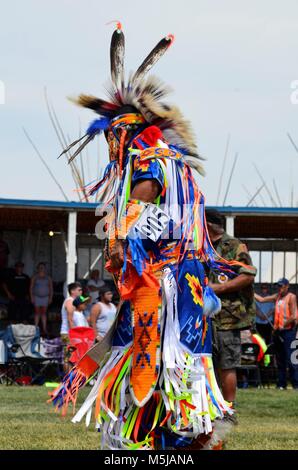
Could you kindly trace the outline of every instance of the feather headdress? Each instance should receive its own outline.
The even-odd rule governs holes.
[[[153,76],[145,77],[150,70],[167,50],[173,42],[175,36],[169,35],[160,40],[144,60],[135,73],[130,75],[127,83],[125,83],[124,59],[125,53],[125,39],[121,24],[117,22],[117,27],[112,36],[110,50],[111,81],[108,89],[109,101],[90,95],[81,94],[78,98],[71,100],[77,104],[94,111],[101,117],[90,125],[85,135],[70,145],[63,153],[67,152],[71,148],[83,140],[79,147],[69,160],[75,158],[90,141],[99,133],[108,128],[111,120],[121,113],[121,108],[126,105],[134,107],[144,118],[147,123],[158,126],[163,132],[169,143],[178,147],[183,151],[189,164],[203,174],[203,169],[198,160],[203,159],[199,156],[193,131],[189,122],[184,117],[178,107],[166,104],[162,100],[171,90],[160,80]]]

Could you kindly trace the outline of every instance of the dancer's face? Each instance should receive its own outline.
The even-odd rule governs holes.
[[[113,130],[108,130],[107,135],[106,137],[109,149],[109,157],[110,161],[112,161],[118,159],[119,151],[119,142],[112,131]]]
[[[116,131],[117,138],[114,134],[112,130],[108,130],[106,134],[106,139],[108,144],[109,150],[109,161],[118,160],[119,156],[120,141],[122,132],[124,129],[124,127],[119,127]],[[126,129],[126,136],[124,145],[125,149],[129,143],[135,132],[134,128],[129,130]]]

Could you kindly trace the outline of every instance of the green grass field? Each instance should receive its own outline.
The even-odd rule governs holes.
[[[30,387],[0,386],[0,421],[1,425],[0,440],[0,449],[65,449],[98,449],[98,435],[92,425],[87,430],[84,424],[71,424],[70,419],[70,413],[65,419],[54,413],[52,407],[46,403],[48,390],[44,387]],[[298,392],[292,390],[282,391],[271,389],[249,389],[238,392],[239,423],[234,429],[228,440],[226,448],[233,450],[239,449],[248,450],[298,449]],[[90,390],[86,389],[82,391],[80,403]]]

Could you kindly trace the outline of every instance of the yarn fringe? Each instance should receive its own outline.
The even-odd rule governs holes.
[[[92,414],[95,404],[95,418],[96,426],[100,432],[102,449],[124,449],[129,450],[172,449],[178,447],[183,447],[202,434],[208,435],[213,432],[214,422],[222,420],[226,413],[232,413],[230,405],[226,403],[217,385],[211,355],[205,354],[191,355],[180,342],[180,335],[175,294],[177,294],[177,287],[173,274],[168,272],[163,279],[164,305],[162,328],[164,332],[163,349],[162,355],[163,365],[159,379],[159,387],[144,406],[137,407],[129,390],[130,373],[133,350],[132,346],[125,348],[113,348],[111,354],[102,366],[97,379],[84,404],[74,417],[72,422],[80,422],[86,415],[86,425],[90,424]]]

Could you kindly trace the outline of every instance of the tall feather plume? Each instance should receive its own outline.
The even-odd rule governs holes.
[[[117,28],[114,32],[111,39],[110,52],[110,56],[111,76],[112,82],[115,88],[116,94],[117,97],[121,97],[124,87],[124,66],[125,44],[125,39],[124,34],[122,30],[122,26],[120,22],[117,22]]]
[[[135,73],[132,80],[134,82],[141,81],[144,77],[166,51],[173,42],[174,36],[171,34],[160,40],[158,43],[144,60]]]
[[[183,116],[179,108],[165,104],[161,100],[172,90],[155,76],[144,77],[167,50],[174,40],[174,35],[169,35],[161,40],[144,60],[135,73],[130,75],[127,85],[125,87],[124,76],[125,39],[120,22],[117,22],[117,28],[112,35],[110,51],[111,69],[111,81],[106,86],[109,102],[90,95],[82,95],[72,101],[81,106],[91,109],[100,115],[110,119],[117,114],[117,110],[124,105],[132,105],[143,115],[147,122],[159,126],[169,143],[176,146],[182,150],[188,164],[203,175],[204,171],[199,161],[204,159],[198,153],[195,137],[190,124]],[[88,135],[88,130],[86,135],[74,143],[70,148],[84,139],[77,151],[71,156],[70,161],[94,138],[95,134]]]
[[[93,121],[89,126],[85,135],[71,143],[59,156],[59,157],[67,152],[77,144],[85,139],[80,145],[73,155],[70,156],[68,163],[72,162],[76,156],[80,154],[84,148],[90,141],[94,139],[95,135],[99,134],[103,131],[108,127],[110,121],[108,117],[102,117]]]
[[[94,139],[95,135],[96,134],[91,135],[85,134],[80,138],[73,142],[65,149],[63,151],[59,156],[58,158],[65,154],[66,153],[78,143],[84,139],[85,139],[83,142],[74,153],[74,154],[71,155],[68,160],[68,164],[72,162],[76,157],[78,155],[79,155],[89,142]]]

